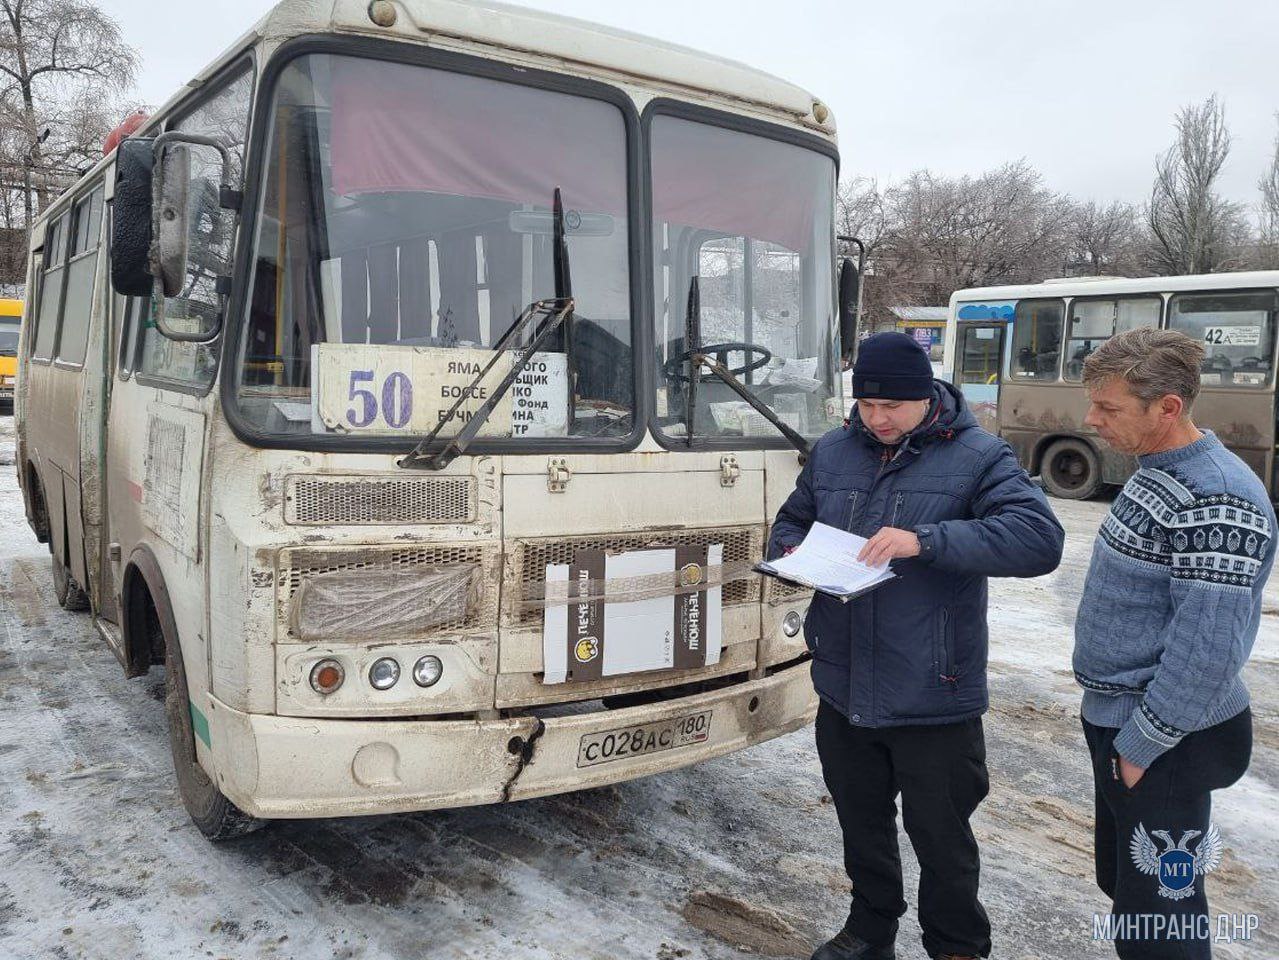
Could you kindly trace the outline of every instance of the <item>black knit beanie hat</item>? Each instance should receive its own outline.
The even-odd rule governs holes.
[[[861,342],[853,369],[853,397],[859,399],[917,400],[931,399],[933,395],[933,375],[929,357],[916,341],[903,333],[886,332],[876,334]]]

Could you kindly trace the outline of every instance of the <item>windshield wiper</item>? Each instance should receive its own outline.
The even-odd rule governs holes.
[[[555,330],[564,325],[563,345],[568,361],[568,422],[571,427],[574,421],[573,407],[575,378],[572,362],[571,339],[571,321],[574,308],[568,252],[565,234],[561,189],[557,186],[553,193],[553,247],[552,254],[555,298],[531,302],[494,346],[492,357],[459,396],[444,418],[396,465],[408,469],[441,470],[465,452],[504,395]],[[426,451],[447,424],[451,423],[507,349],[534,317],[544,314],[547,318],[534,328],[532,340],[514,362],[511,369],[485,402],[475,411],[462,429],[438,452],[428,455]]]
[[[701,369],[703,365],[727,385],[771,424],[775,426],[806,460],[812,448],[804,437],[780,419],[773,410],[744,385],[726,366],[702,351],[700,327],[700,285],[698,276],[693,276],[690,281],[686,321],[686,356],[688,360],[688,389],[686,393],[685,414],[687,445],[692,447],[694,436],[694,417],[697,386],[701,378]],[[746,344],[736,344],[739,349]]]
[[[494,347],[492,357],[459,396],[448,412],[408,455],[396,462],[401,468],[442,470],[466,450],[506,392],[528,365],[543,344],[573,310],[573,300],[555,298],[531,302]],[[437,438],[446,425],[453,422],[462,406],[470,399],[493,367],[504,355],[507,346],[528,324],[531,319],[544,314],[546,318],[536,329],[532,340],[513,364],[511,369],[484,403],[472,415],[461,430],[438,452],[429,455],[426,450]]]
[[[692,354],[691,362],[699,366],[704,365],[715,375],[732,389],[756,411],[780,431],[805,459],[810,455],[811,447],[804,437],[780,419],[773,410],[737,379],[735,375],[721,363],[702,353]]]

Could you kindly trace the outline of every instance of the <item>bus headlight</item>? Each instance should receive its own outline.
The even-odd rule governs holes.
[[[782,622],[782,628],[783,632],[787,637],[792,638],[799,634],[802,627],[803,621],[798,612],[792,610],[787,613]]]
[[[430,655],[420,658],[413,667],[413,677],[416,684],[422,687],[429,687],[438,682],[442,675],[443,666],[441,660],[437,656]]]
[[[315,663],[310,672],[310,683],[313,689],[318,693],[326,696],[336,691],[343,683],[345,676],[343,666],[335,659],[325,659]]]
[[[398,682],[401,670],[397,661],[389,657],[377,659],[371,666],[368,674],[370,683],[376,690],[388,690]]]

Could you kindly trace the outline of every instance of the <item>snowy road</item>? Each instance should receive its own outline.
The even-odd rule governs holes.
[[[162,670],[129,682],[84,615],[65,613],[53,602],[46,552],[26,527],[13,469],[12,420],[0,419],[0,958],[526,958],[674,958],[802,957],[841,924],[848,906],[837,825],[822,784],[810,729],[690,770],[608,789],[493,808],[348,820],[278,823],[237,843],[213,847],[199,836],[180,806],[171,771],[162,710]],[[993,790],[974,820],[983,851],[983,896],[995,927],[996,957],[1015,959],[1113,957],[1110,946],[1091,942],[1092,914],[1104,905],[1091,880],[1091,786],[1069,665],[1071,626],[1092,539],[1106,504],[1053,502],[1071,535],[1062,569],[1036,581],[995,583],[992,592],[992,711],[986,722]],[[1218,958],[1279,957],[1279,582],[1272,580],[1262,632],[1247,675],[1257,722],[1253,768],[1243,782],[1218,797],[1215,816],[1229,848],[1224,865],[1208,879],[1213,912],[1261,915],[1255,940],[1217,947]],[[898,957],[923,960],[912,909],[903,922]],[[912,887],[918,872],[903,835],[903,854]]]

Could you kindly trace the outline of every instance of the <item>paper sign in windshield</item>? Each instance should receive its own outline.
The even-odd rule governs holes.
[[[493,352],[481,349],[327,343],[312,347],[314,427],[317,432],[424,435],[448,418],[456,401],[464,400],[441,435],[454,436],[488,400],[511,369],[517,353],[503,352],[487,375],[477,383],[481,371],[493,358]],[[567,432],[567,370],[565,354],[538,354],[499,400],[479,433],[479,437],[564,436]]]
[[[1258,346],[1261,342],[1262,327],[1254,325],[1224,326],[1209,327],[1205,329],[1204,342],[1211,345],[1236,346]]]

